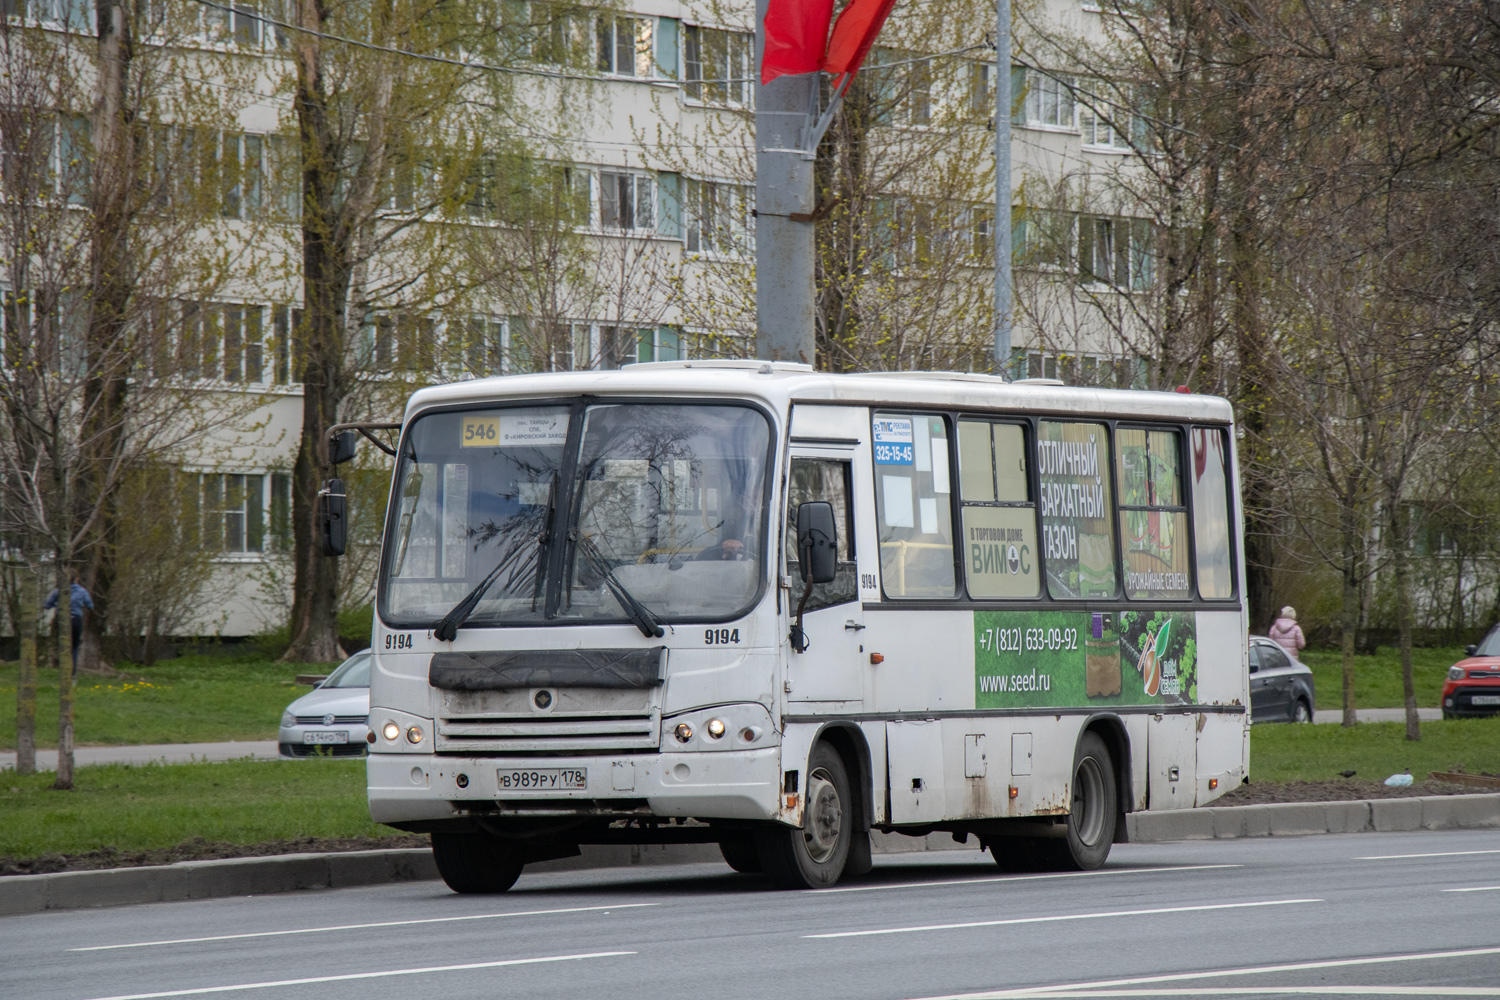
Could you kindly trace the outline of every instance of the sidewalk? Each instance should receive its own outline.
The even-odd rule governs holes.
[[[243,759],[278,759],[278,747],[275,741],[229,741],[213,743],[123,746],[81,747],[75,748],[75,766],[117,763],[132,764],[161,763],[181,763]],[[37,766],[39,771],[55,771],[57,766],[57,750],[37,750]],[[0,771],[13,770],[16,762],[16,752],[0,750]]]
[[[1405,708],[1378,708],[1376,709],[1357,709],[1358,722],[1405,722]],[[1342,710],[1338,708],[1317,710],[1314,715],[1314,723],[1330,723],[1337,724],[1342,722]],[[1441,721],[1442,711],[1438,708],[1419,707],[1417,710],[1420,722]]]

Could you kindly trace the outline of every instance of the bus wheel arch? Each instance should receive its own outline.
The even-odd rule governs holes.
[[[1092,716],[1081,729],[1078,738],[1080,744],[1086,733],[1092,732],[1099,736],[1111,756],[1116,806],[1116,822],[1113,843],[1129,843],[1126,814],[1132,810],[1134,798],[1132,773],[1133,769],[1130,738],[1122,720],[1114,713]],[[1075,743],[1075,761],[1079,746]]]
[[[755,836],[762,871],[779,887],[789,889],[829,887],[846,874],[860,874],[869,869],[870,785],[869,753],[859,732],[843,724],[831,723],[821,728],[812,740],[805,763],[801,769],[802,825],[794,828],[778,823],[765,825]]]

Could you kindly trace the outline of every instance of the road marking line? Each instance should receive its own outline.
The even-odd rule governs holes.
[[[1408,996],[1431,997],[1446,996],[1469,997],[1500,997],[1500,988],[1467,987],[1330,986],[1321,985],[1300,987],[1154,989],[1062,991],[1049,991],[1030,994],[1005,994],[1018,1000],[1028,996],[1037,1000],[1050,1000],[1054,998],[1077,998],[1091,1000],[1095,998],[1136,997],[1142,998],[1301,995],[1364,996]]]
[[[926,925],[870,930],[803,935],[808,939],[831,939],[943,930],[1059,922],[1120,917],[1252,908],[1325,902],[1321,899],[1288,899],[1228,904],[1213,904],[1037,917],[1016,918],[932,925]]]
[[[1255,967],[1085,982],[1009,990],[989,991],[928,997],[922,1000],[1019,1000],[1026,997],[1052,997],[1063,991],[1095,990],[1104,988],[1255,975],[1279,972],[1291,972],[1406,962],[1475,957],[1500,954],[1500,946],[1437,952],[1280,964]]]
[[[71,948],[71,952],[86,952],[258,938],[389,927],[496,919],[511,917],[576,913],[647,907],[661,905],[656,903],[637,903],[498,913],[367,923],[298,929],[245,933]]]
[[[336,982],[362,980],[440,972],[472,970],[570,961],[595,958],[626,956],[639,954],[631,951],[618,951],[567,955],[382,971],[230,985],[123,995],[99,998],[94,1000],[158,1000],[164,998]]]
[[[1444,889],[1440,891],[1449,892],[1468,892],[1491,891],[1500,890],[1500,886],[1481,886],[1479,887],[1457,888]]]
[[[1353,860],[1388,860],[1462,856],[1500,854],[1500,850],[1473,850],[1471,851],[1459,851],[1407,854],[1384,856],[1370,856],[1353,858]]]
[[[816,890],[806,895],[815,896],[834,893],[864,892],[880,890],[1022,881],[1078,878],[1114,875],[1193,871],[1244,867],[1239,864],[1213,864],[1209,865],[1177,866],[1157,868],[1130,868],[1108,869],[1086,872],[1056,873],[1033,875],[1020,875],[862,886],[855,886]]]

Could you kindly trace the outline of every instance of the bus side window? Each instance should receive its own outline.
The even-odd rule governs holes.
[[[853,601],[857,598],[857,576],[854,548],[854,529],[851,498],[852,476],[850,462],[826,459],[792,458],[788,494],[787,528],[785,532],[788,573],[793,582],[794,601],[800,601],[801,583],[798,554],[795,547],[797,507],[805,501],[826,501],[832,504],[837,528],[837,577],[833,582],[815,585],[806,605],[806,612]]]
[[[1020,425],[963,419],[958,424],[963,559],[969,596],[975,598],[1034,598],[1039,594],[1040,562],[1038,557],[1035,503],[1031,500],[1023,429]]]
[[[1191,431],[1192,459],[1191,488],[1199,593],[1204,599],[1226,599],[1234,596],[1227,485],[1227,458],[1224,432],[1220,428],[1194,427]]]
[[[1037,464],[1042,522],[1042,547],[1048,590],[1053,599],[1109,598],[1117,595],[1109,436],[1108,427],[1101,423],[1043,421],[1038,425]]]
[[[1181,433],[1175,429],[1150,429],[1121,426],[1117,431],[1116,448],[1119,495],[1119,523],[1124,545],[1126,595],[1133,599],[1187,599],[1193,596],[1190,579],[1187,516],[1181,472]]]
[[[873,457],[882,582],[887,598],[952,598],[956,592],[954,561],[948,430],[947,418],[929,414],[877,412],[873,416]]]

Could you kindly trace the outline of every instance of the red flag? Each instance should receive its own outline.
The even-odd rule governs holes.
[[[825,57],[819,67],[834,76],[834,85],[838,86],[858,71],[897,0],[851,0],[839,16],[834,26]]]
[[[761,84],[768,83],[777,76],[818,72],[825,51],[834,0],[769,0],[764,26],[764,48],[761,71]]]

